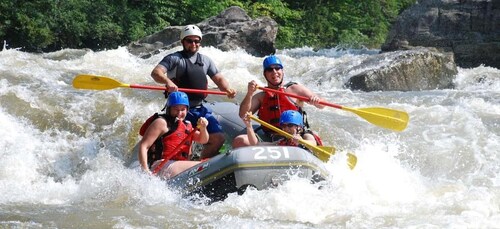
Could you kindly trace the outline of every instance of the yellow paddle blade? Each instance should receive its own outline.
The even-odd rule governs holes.
[[[104,90],[113,89],[119,87],[129,87],[129,84],[124,84],[120,82],[110,78],[102,76],[90,75],[78,75],[74,78],[73,83],[73,88],[84,89]]]
[[[316,146],[312,145],[305,141],[300,141],[298,142],[304,145],[313,152],[313,153],[316,157],[324,162],[328,162],[329,159],[331,155],[332,155],[336,152],[329,152],[325,150],[324,150],[318,146]]]
[[[318,148],[322,150],[323,151],[318,151],[316,155],[319,159],[325,162],[327,162],[329,160],[330,156],[335,154],[335,148],[331,146],[317,146]],[[323,152],[327,152],[328,153],[323,153]],[[313,148],[312,150],[314,150]]]
[[[326,152],[330,153],[328,154],[321,153],[316,156],[321,160],[326,162],[329,160],[330,156],[335,154],[335,147],[331,146],[316,146]],[[350,169],[354,169],[357,163],[357,158],[354,154],[350,153],[347,153],[347,157],[348,165],[350,168]]]
[[[352,168],[353,170],[356,165],[357,163],[357,158],[354,154],[350,153],[347,153],[347,157],[348,165],[352,171]]]
[[[404,130],[407,126],[409,118],[408,114],[405,112],[392,109],[378,107],[364,108],[354,108],[342,107],[343,110],[347,110],[352,112],[356,114],[371,123],[378,126],[389,129],[393,130],[400,131]]]

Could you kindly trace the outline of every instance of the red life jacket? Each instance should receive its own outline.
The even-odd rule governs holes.
[[[153,145],[149,148],[148,153],[148,165],[151,166],[154,161],[162,159],[169,160],[189,160],[189,157],[192,140],[192,136],[187,138],[190,132],[194,131],[192,126],[190,122],[186,120],[182,121],[182,122],[164,114],[158,115],[160,114],[156,113],[148,118],[145,122],[141,127],[139,133],[142,137],[150,125],[156,118],[160,117],[165,119],[167,123],[170,127],[169,131],[158,138]],[[182,144],[178,151],[174,152],[175,149]]]
[[[161,139],[162,147],[162,155],[163,159],[168,160],[189,160],[189,156],[193,136],[189,136],[190,131],[194,131],[192,126],[189,121],[183,121],[177,120],[172,128],[166,133],[161,136],[157,141]],[[180,144],[181,146],[178,151],[174,151]]]
[[[295,110],[300,112],[300,107],[296,105],[297,104],[293,102],[286,96],[281,94],[264,91],[265,95],[262,103],[259,109],[258,113],[258,117],[264,121],[270,124],[279,128],[280,127],[279,122],[280,116],[282,112],[289,110]],[[285,87],[281,87],[277,90],[285,92]],[[272,131],[264,126],[263,129],[266,132]]]
[[[144,122],[139,131],[139,133],[141,136],[145,136],[144,135],[147,129],[154,120],[160,116],[158,115],[160,114],[156,113],[155,114],[151,116]]]

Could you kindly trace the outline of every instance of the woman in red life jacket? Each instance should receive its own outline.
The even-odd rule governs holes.
[[[282,113],[280,117],[279,123],[282,130],[288,133],[294,137],[289,139],[283,138],[273,142],[259,142],[259,141],[252,127],[251,123],[251,119],[246,115],[243,120],[247,127],[247,136],[249,140],[250,145],[270,145],[291,146],[295,146],[307,149],[306,147],[299,143],[301,139],[314,146],[317,146],[318,144],[315,137],[311,133],[304,131],[303,116],[297,111],[289,110]]]
[[[263,91],[259,92],[254,95],[258,88],[257,82],[253,80],[248,83],[247,92],[239,108],[239,114],[242,119],[249,112],[253,114],[258,111],[258,118],[279,128],[279,119],[282,112],[289,110],[301,111],[302,102],[306,102],[321,109],[325,106],[320,104],[321,98],[316,95],[310,90],[301,84],[295,83],[290,83],[284,84],[284,73],[282,61],[277,57],[272,55],[265,58],[263,62],[263,74],[267,82],[267,87],[273,89],[288,93],[290,93],[309,98],[309,101],[300,101],[294,98],[283,95],[284,94],[272,93]],[[247,135],[243,134],[238,136],[233,140],[232,147],[235,148],[250,145]],[[272,141],[273,132],[263,127],[264,132],[266,133],[265,140]]]
[[[150,174],[163,160],[168,160],[159,171],[158,175],[163,178],[167,179],[174,176],[187,169],[201,162],[198,161],[189,161],[192,141],[195,141],[201,144],[205,144],[208,140],[209,136],[207,129],[208,121],[204,118],[199,119],[197,125],[199,129],[197,130],[193,128],[190,122],[185,120],[189,106],[189,101],[186,93],[182,92],[173,92],[168,96],[166,104],[166,113],[158,116],[147,128],[142,139],[139,141],[139,153],[138,157],[142,170]],[[148,164],[148,151],[153,149],[159,152],[163,156],[152,163],[151,168]],[[196,131],[192,134],[190,133]]]

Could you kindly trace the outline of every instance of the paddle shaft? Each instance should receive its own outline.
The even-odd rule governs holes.
[[[167,89],[166,87],[162,86],[141,85],[135,84],[127,84],[123,83],[111,78],[103,76],[94,75],[80,74],[75,77],[73,81],[73,87],[80,89],[105,90],[114,89],[120,87],[132,88],[137,89],[146,89],[166,91]],[[179,88],[177,89],[182,92],[191,93],[196,93],[211,94],[224,95],[228,94],[225,92],[199,89]]]
[[[178,92],[179,91],[187,93],[202,93],[209,94],[224,95],[228,94],[226,92],[218,91],[207,90],[195,89],[182,88],[178,88]],[[165,91],[166,89],[166,87],[158,86],[140,85],[136,84],[131,84],[127,87],[138,89],[143,89],[160,90]]]
[[[281,91],[263,87],[258,87],[259,89],[270,92],[282,94],[287,96],[292,97],[305,101],[307,101],[311,100],[307,97],[294,94]],[[336,108],[341,109],[343,109],[343,106],[323,101],[319,101],[319,104]]]
[[[408,123],[409,117],[406,112],[385,108],[378,107],[366,108],[351,108],[323,101],[319,101],[319,104],[336,108],[340,109],[354,113],[360,117],[373,124],[381,127],[393,130],[400,131],[404,130]],[[281,94],[299,99],[305,101],[309,101],[309,98],[302,96],[272,89],[262,87],[258,87],[259,89],[270,92]]]

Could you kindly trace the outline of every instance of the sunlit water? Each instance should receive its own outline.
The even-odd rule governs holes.
[[[310,125],[320,132],[326,145],[335,145],[341,152],[326,164],[332,175],[323,190],[297,177],[275,189],[259,191],[249,190],[243,196],[232,195],[224,201],[206,205],[203,199],[186,200],[159,179],[150,177],[126,166],[132,155],[132,149],[139,139],[138,130],[144,119],[163,108],[164,98],[161,91],[120,88],[100,91],[73,89],[72,80],[78,74],[94,74],[112,77],[124,83],[154,84],[149,75],[151,70],[165,55],[179,49],[165,51],[148,59],[140,59],[121,48],[107,51],[65,50],[53,53],[33,54],[4,49],[0,54],[0,228],[258,228],[500,228],[500,70],[487,67],[460,69],[455,81],[456,89],[407,92],[363,92],[347,90],[341,87],[353,73],[351,68],[376,51],[364,50],[345,51],[332,49],[316,52],[306,48],[278,52],[285,65],[286,78],[306,85],[332,103],[355,108],[379,106],[406,111],[410,116],[409,126],[402,132],[395,132],[372,125],[352,113],[330,107],[320,110],[307,105]],[[240,94],[236,100],[213,96],[209,100],[239,102],[246,91],[247,82],[255,79],[263,85],[261,59],[240,51],[225,52],[205,46],[201,52],[211,56],[230,83]],[[346,151],[355,153],[358,158],[357,167],[351,171],[341,162]]]

